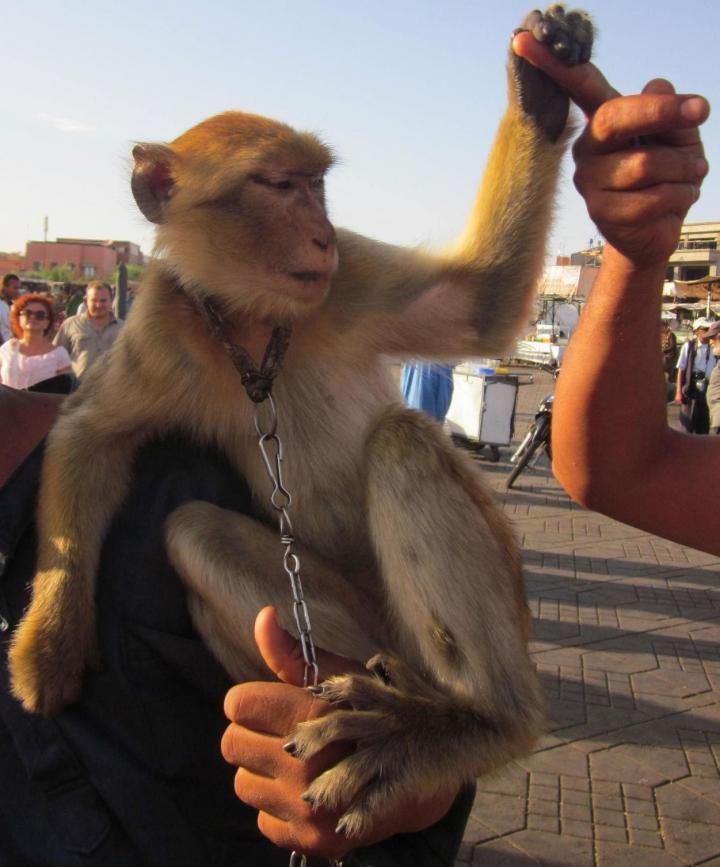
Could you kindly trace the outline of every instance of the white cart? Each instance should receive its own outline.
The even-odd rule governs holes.
[[[497,373],[494,369],[462,364],[456,368],[453,378],[454,388],[452,401],[446,417],[446,424],[452,436],[468,441],[476,447],[489,446],[492,462],[499,459],[498,446],[509,445],[512,439],[519,378],[516,374]]]

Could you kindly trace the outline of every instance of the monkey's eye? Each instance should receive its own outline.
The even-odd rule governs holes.
[[[293,190],[295,186],[291,180],[287,179],[273,180],[262,175],[251,175],[249,179],[253,182],[262,186],[283,192],[287,192]]]
[[[311,179],[311,186],[313,190],[318,191],[323,190],[324,186],[324,177],[322,176]]]

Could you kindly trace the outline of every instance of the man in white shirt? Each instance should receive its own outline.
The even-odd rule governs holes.
[[[0,343],[4,343],[13,337],[13,335],[10,325],[10,307],[19,294],[20,288],[20,280],[18,276],[14,274],[8,274],[3,277],[2,284],[0,291]]]
[[[710,375],[717,362],[708,340],[708,330],[712,324],[711,320],[702,317],[693,322],[694,339],[684,342],[677,364],[676,401],[680,403],[680,420],[687,433],[707,434],[709,430],[709,417],[706,399],[706,390]]]

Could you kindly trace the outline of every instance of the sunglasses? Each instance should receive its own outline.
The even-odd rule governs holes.
[[[33,318],[42,321],[48,319],[48,315],[46,311],[42,310],[38,311],[30,310],[22,310],[19,315],[20,317]]]

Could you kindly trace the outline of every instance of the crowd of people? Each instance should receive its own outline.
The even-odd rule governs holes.
[[[77,292],[69,298],[55,298],[43,293],[33,292],[21,294],[21,280],[16,274],[7,274],[3,279],[0,298],[0,383],[13,388],[68,393],[79,383],[92,365],[112,346],[122,326],[122,321],[116,318],[113,311],[113,291],[108,283],[97,281],[89,283],[84,294]]]

